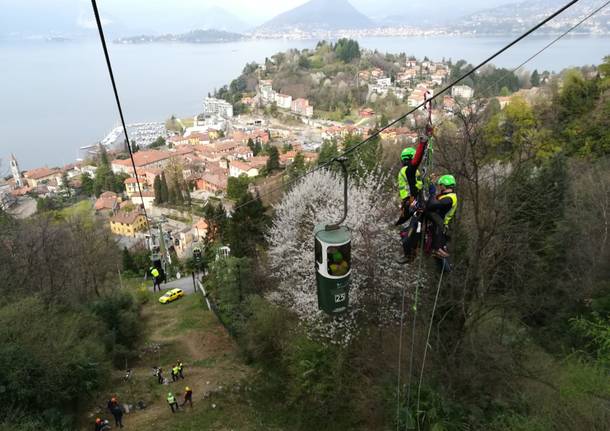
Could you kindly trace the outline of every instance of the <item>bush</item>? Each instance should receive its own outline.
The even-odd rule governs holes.
[[[110,295],[92,303],[90,307],[92,312],[105,324],[106,333],[103,339],[107,352],[111,354],[113,363],[116,367],[127,367],[130,360],[134,359],[135,354],[134,349],[141,335],[142,328],[139,318],[139,304],[136,303],[133,296],[126,292],[114,292]]]
[[[0,416],[0,421],[4,420],[12,424],[15,418],[6,416],[15,411],[40,418],[40,412],[45,412],[46,430],[54,425],[65,428],[66,421],[70,421],[73,411],[86,396],[102,386],[109,367],[104,354],[104,346],[99,341],[103,332],[99,321],[90,315],[68,311],[64,307],[44,304],[38,297],[30,297],[0,308],[0,389],[0,402],[3,406]],[[30,429],[25,422],[23,429]]]

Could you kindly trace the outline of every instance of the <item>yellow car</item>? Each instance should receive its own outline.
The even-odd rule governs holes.
[[[159,298],[159,302],[163,304],[174,301],[175,300],[185,295],[182,289],[175,288],[167,292]]]

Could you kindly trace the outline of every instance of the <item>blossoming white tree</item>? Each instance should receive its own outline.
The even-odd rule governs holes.
[[[357,182],[351,181],[348,188],[348,214],[344,224],[352,232],[352,268],[349,311],[338,317],[330,317],[318,310],[314,261],[314,242],[313,229],[316,224],[335,222],[341,218],[343,210],[343,178],[329,171],[318,171],[306,177],[291,190],[276,208],[276,215],[268,235],[270,264],[272,272],[279,282],[278,289],[269,294],[268,298],[274,302],[292,309],[317,337],[336,343],[346,343],[363,324],[383,325],[400,318],[402,286],[412,286],[416,274],[412,267],[395,264],[395,257],[400,248],[399,238],[392,222],[397,212],[392,197],[382,190],[388,176],[378,171],[367,174]]]

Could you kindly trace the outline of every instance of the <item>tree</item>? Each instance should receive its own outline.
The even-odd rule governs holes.
[[[339,60],[343,61],[344,63],[348,63],[355,59],[360,58],[360,48],[358,42],[354,40],[344,38],[340,38],[337,42],[334,47],[335,54]]]
[[[530,77],[530,83],[533,87],[537,87],[540,86],[540,75],[536,68],[532,73]]]
[[[167,182],[164,171],[161,175],[161,185],[160,189],[161,203],[165,203],[169,202],[169,190]]]
[[[269,242],[269,265],[278,283],[277,292],[273,296],[275,302],[292,310],[312,331],[312,335],[325,339],[345,337],[341,343],[346,343],[357,334],[360,322],[388,323],[394,319],[399,302],[392,299],[406,283],[411,283],[415,274],[411,271],[402,271],[390,256],[395,255],[396,235],[387,216],[394,215],[393,200],[382,191],[381,186],[387,180],[384,174],[373,172],[362,178],[357,186],[353,181],[348,186],[348,200],[349,210],[345,224],[352,231],[352,267],[360,269],[352,275],[352,292],[358,292],[350,302],[350,312],[337,321],[326,318],[318,312],[316,289],[316,276],[310,261],[314,255],[313,229],[317,224],[328,223],[341,219],[343,211],[343,177],[331,171],[321,170],[311,174],[295,185],[276,208],[274,220],[267,237]],[[396,271],[400,273],[401,277],[395,277]]]
[[[327,140],[322,143],[318,160],[319,165],[326,163],[337,156],[338,156],[338,150],[336,142],[333,140]]]
[[[122,266],[124,271],[131,271],[136,272],[137,269],[136,269],[134,261],[127,247],[123,247],[122,254]]]
[[[153,185],[155,197],[155,205],[159,205],[163,203],[162,185],[161,178],[159,175],[155,176],[155,177]]]
[[[265,209],[259,198],[251,202],[255,198],[250,194],[246,192],[237,203],[237,208],[232,214],[227,223],[225,239],[230,245],[232,255],[238,257],[254,256],[256,252],[257,246],[262,246],[265,240],[264,234],[269,220],[265,213]],[[246,206],[246,202],[249,202]]]
[[[81,182],[81,189],[83,193],[87,196],[90,196],[94,194],[94,181],[89,174],[85,172],[81,174],[80,178]]]
[[[272,172],[279,169],[280,168],[279,153],[277,147],[273,146],[271,146],[269,150],[269,158],[266,165],[267,172],[271,173]]]
[[[166,141],[164,137],[160,136],[148,146],[150,147],[148,148],[158,148],[166,145]]]
[[[243,174],[238,177],[229,177],[227,184],[227,196],[231,199],[235,201],[239,201],[244,196],[248,193],[248,188],[251,182],[250,178],[247,175]]]

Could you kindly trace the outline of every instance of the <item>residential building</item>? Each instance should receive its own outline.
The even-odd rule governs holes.
[[[137,169],[144,168],[163,168],[166,166],[173,154],[167,151],[153,150],[142,150],[133,154],[135,165]],[[114,173],[122,173],[133,174],[133,167],[130,159],[120,160],[116,159],[111,162],[111,166]]]
[[[206,219],[200,218],[196,224],[194,224],[193,228],[195,235],[195,241],[204,241],[206,237],[208,232],[209,226],[205,220]]]
[[[131,200],[135,206],[143,206],[147,210],[151,209],[154,205],[155,195],[153,191],[142,191],[142,199],[139,194],[132,195]]]
[[[470,87],[466,85],[458,85],[453,87],[452,86],[452,90],[451,94],[453,98],[459,97],[463,99],[468,100],[472,98],[474,94],[474,90]]]
[[[258,89],[260,94],[260,101],[264,104],[271,103],[275,101],[275,93],[272,87],[272,80],[260,80]]]
[[[201,177],[196,180],[196,186],[197,190],[201,190],[213,193],[224,192],[227,190],[228,179],[227,175],[215,173],[206,172],[201,175]]]
[[[359,112],[359,116],[362,118],[370,118],[375,116],[375,112],[373,109],[369,108],[362,108]]]
[[[108,191],[101,194],[99,198],[95,201],[94,208],[97,212],[105,211],[109,211],[116,212],[119,207],[120,200],[117,194],[113,192]]]
[[[24,174],[25,179],[30,187],[36,187],[41,184],[56,183],[61,180],[61,171],[57,169],[51,169],[44,167],[43,168],[39,168],[28,171]]]
[[[290,110],[292,105],[292,96],[284,94],[279,93],[275,93],[275,101],[278,107],[284,109]]]
[[[110,226],[111,230],[114,234],[123,236],[134,237],[136,233],[145,229],[146,225],[146,219],[144,215],[137,210],[127,212],[125,211],[120,211],[110,218]]]
[[[291,109],[292,112],[302,116],[309,117],[313,117],[313,107],[309,105],[309,101],[307,99],[299,98],[292,102]]]
[[[245,175],[249,177],[255,177],[259,175],[259,170],[255,167],[250,164],[250,163],[238,160],[234,160],[229,163],[229,177],[238,177],[242,175]]]
[[[124,180],[126,194],[131,198],[134,195],[139,194],[138,182],[135,177],[131,177]],[[140,178],[140,187],[143,192],[148,191],[148,182]]]
[[[204,99],[203,106],[203,113],[206,115],[216,115],[220,116],[224,118],[229,118],[233,117],[233,106],[229,103],[223,100],[209,97]]]

